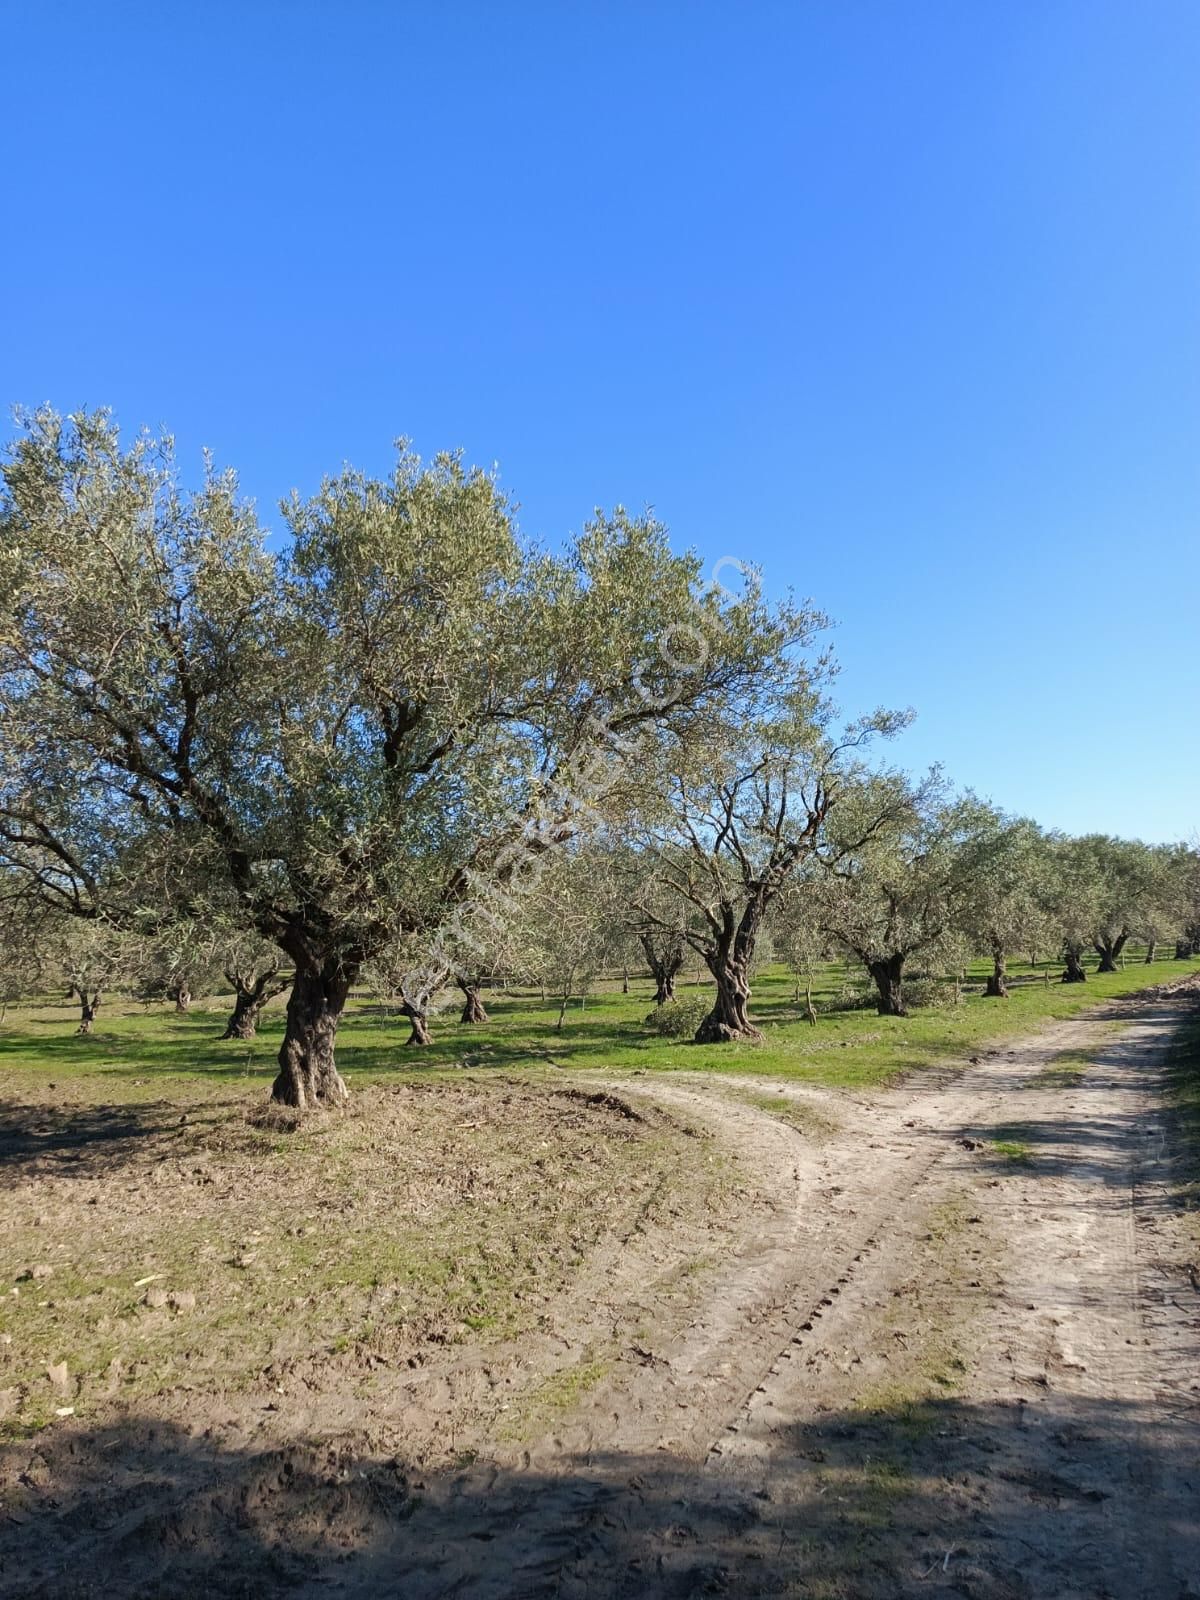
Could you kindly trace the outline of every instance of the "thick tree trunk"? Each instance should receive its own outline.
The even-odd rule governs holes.
[[[1065,970],[1061,980],[1064,984],[1082,982],[1087,981],[1087,974],[1082,964],[1082,945],[1067,943],[1064,947]]]
[[[654,974],[656,986],[654,1001],[655,1005],[660,1006],[676,999],[674,975],[664,971]]]
[[[1151,938],[1148,943],[1145,959],[1145,964],[1153,964],[1155,957],[1157,945],[1157,939]]]
[[[676,999],[675,979],[683,967],[685,958],[682,947],[677,951],[670,951],[665,955],[660,955],[649,936],[643,935],[641,941],[648,965],[656,986],[654,1002],[657,1007]]]
[[[630,991],[629,972],[627,967],[622,969],[622,993],[627,996]]]
[[[235,996],[234,1008],[222,1036],[223,1040],[250,1040],[256,1037],[259,1016],[264,1002],[255,1000],[244,992],[239,991]]]
[[[464,1024],[484,1024],[490,1020],[482,1001],[479,984],[460,980],[459,986],[465,998],[460,1020]]]
[[[902,977],[905,955],[894,954],[889,957],[869,962],[868,969],[876,985],[878,995],[876,1012],[881,1016],[905,1017],[909,1014],[904,1001]]]
[[[287,1006],[285,1032],[279,1053],[279,1071],[272,1088],[272,1100],[301,1110],[340,1104],[348,1098],[348,1091],[336,1068],[334,1053],[336,1033],[354,974],[338,962],[330,961],[318,968],[298,964]]]
[[[764,1037],[748,1016],[748,1006],[751,992],[745,963],[729,958],[722,961],[719,957],[708,961],[717,989],[713,1008],[700,1024],[695,1036],[696,1043],[726,1043],[739,1040],[759,1041]]]
[[[192,997],[189,988],[185,985],[179,985],[174,992],[174,1007],[177,1014],[187,1013],[189,1011]]]
[[[250,979],[241,974],[226,971],[225,975],[235,992],[235,1005],[222,1038],[227,1039],[249,1040],[255,1038],[261,1013],[269,1001],[282,991],[286,984],[272,985],[277,969],[273,968]]]
[[[102,996],[101,992],[94,992],[90,997],[84,990],[77,990],[81,1011],[81,1019],[77,1032],[81,1035],[90,1034],[102,1001]]]
[[[1101,958],[1097,970],[1102,973],[1114,972],[1118,971],[1117,960],[1124,948],[1127,938],[1127,934],[1123,933],[1114,940],[1106,938],[1094,940],[1094,947]]]
[[[426,1046],[433,1042],[428,1027],[428,1013],[426,1009],[421,1009],[406,1001],[400,1007],[401,1014],[409,1020],[411,1031],[405,1046]]]
[[[1175,960],[1185,960],[1190,959],[1193,953],[1193,947],[1191,941],[1186,939],[1176,940],[1175,953]]]
[[[1008,988],[1005,955],[1001,952],[993,952],[994,967],[992,975],[988,978],[985,992],[987,996],[994,997],[1007,998],[1009,993]]]

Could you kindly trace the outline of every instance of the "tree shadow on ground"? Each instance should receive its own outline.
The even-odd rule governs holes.
[[[835,1413],[773,1432],[770,1459],[722,1457],[697,1466],[664,1453],[559,1458],[550,1466],[503,1469],[475,1461],[456,1471],[428,1472],[396,1455],[358,1448],[348,1441],[301,1441],[256,1448],[135,1415],[92,1429],[71,1423],[0,1452],[0,1589],[16,1600],[80,1600],[85,1597],[397,1596],[407,1600],[470,1595],[475,1600],[675,1600],[712,1594],[877,1600],[946,1595],[1053,1600],[1069,1595],[1128,1600],[1195,1594],[1178,1575],[1199,1571],[1196,1524],[1179,1515],[1197,1489],[1196,1417],[1165,1428],[1132,1402],[1054,1398],[978,1405],[947,1399]]]
[[[238,1106],[211,1101],[182,1113],[178,1104],[156,1101],[143,1104],[91,1105],[0,1102],[0,1184],[51,1176],[92,1178],[119,1172],[151,1147],[177,1135],[186,1127],[191,1136],[198,1130],[226,1124]]]

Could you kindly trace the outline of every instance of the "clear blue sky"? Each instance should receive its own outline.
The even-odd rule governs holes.
[[[835,615],[846,707],[914,704],[920,719],[896,751],[913,768],[940,758],[958,781],[1051,825],[1179,838],[1200,824],[1196,699],[1200,645],[1200,5],[1191,0],[828,0],[818,3],[357,3],[56,4],[0,3],[0,92],[6,143],[0,190],[0,402],[113,405],[125,426],[169,424],[190,466],[210,444],[274,522],[276,498],[348,460],[384,471],[395,435],[499,464],[529,533],[555,543],[597,504],[654,505],[679,545],[760,562],[773,588],[794,587]]]

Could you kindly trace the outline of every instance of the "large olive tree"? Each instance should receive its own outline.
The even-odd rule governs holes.
[[[202,881],[232,895],[247,926],[278,946],[294,973],[273,1096],[297,1107],[343,1099],[333,1042],[349,989],[365,962],[405,930],[427,937],[469,899],[474,881],[516,873],[521,858],[575,834],[603,804],[611,808],[641,740],[688,739],[707,705],[733,702],[756,687],[793,634],[788,613],[768,613],[753,586],[737,600],[701,588],[697,560],[674,554],[653,520],[600,516],[558,556],[523,543],[493,477],[442,455],[426,466],[404,449],[386,481],[347,470],[283,508],[289,539],[270,544],[231,474],[210,471],[194,493],[181,488],[168,442],[141,437],[124,446],[106,412],[61,417],[48,409],[28,418],[4,465],[0,505],[0,860],[22,875],[30,894],[79,919],[133,920],[145,903],[126,863],[149,852],[163,898]]]

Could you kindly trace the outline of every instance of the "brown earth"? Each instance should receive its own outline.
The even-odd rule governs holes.
[[[0,1590],[22,1596],[322,1595],[427,1597],[788,1595],[870,1600],[943,1594],[1047,1600],[1200,1596],[1200,1240],[1175,1205],[1163,1056],[1193,987],[1186,985],[1062,1024],[951,1072],[873,1097],[695,1075],[505,1085],[469,1083],[425,1095],[379,1091],[357,1120],[311,1135],[298,1196],[296,1147],[224,1110],[204,1134],[213,1182],[180,1186],[157,1219],[183,1207],[214,1252],[175,1259],[156,1289],[197,1294],[197,1304],[127,1306],[118,1344],[158,1317],[165,1332],[130,1391],[119,1368],[110,1400],[98,1392],[100,1351],[83,1387],[43,1382],[77,1412],[8,1447],[0,1474]],[[2,1238],[31,1256],[32,1228],[76,1256],[151,1251],[153,1176],[171,1128],[90,1138],[69,1174],[71,1109],[0,1134],[2,1168],[19,1179]],[[429,1272],[346,1287],[332,1228],[302,1260],[313,1284],[295,1284],[298,1256],[271,1240],[270,1216],[319,1214],[340,1193],[355,1273],[393,1232]],[[357,1329],[343,1350],[313,1343],[323,1320]],[[67,1273],[17,1286],[49,1300]],[[178,1330],[197,1315],[202,1323],[182,1364]],[[211,1310],[238,1283],[228,1323]],[[239,1365],[232,1329],[250,1344]]]

